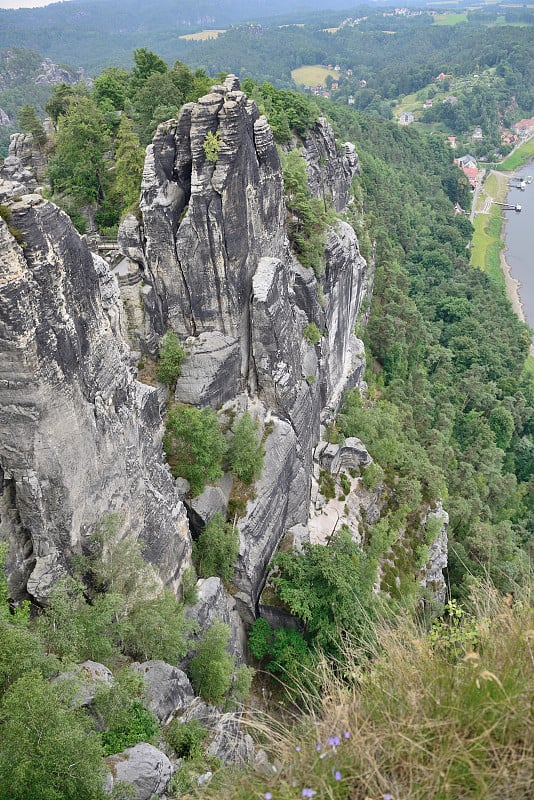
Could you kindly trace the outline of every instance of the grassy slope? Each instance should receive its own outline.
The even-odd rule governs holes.
[[[504,246],[501,236],[503,221],[503,213],[501,207],[492,204],[488,214],[478,213],[473,221],[475,230],[473,235],[470,261],[472,265],[478,267],[488,273],[505,291],[505,282],[501,267],[500,258],[501,251]],[[492,173],[486,180],[479,200],[478,211],[485,205],[485,197],[491,197],[494,201],[503,202],[506,197],[506,181]]]
[[[337,72],[327,69],[318,65],[308,65],[292,70],[291,75],[297,85],[306,85],[311,86],[320,85],[324,85],[326,77],[330,75],[335,80],[340,76]]]

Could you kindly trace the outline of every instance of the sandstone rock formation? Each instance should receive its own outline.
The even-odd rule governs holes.
[[[93,257],[65,214],[38,195],[27,195],[10,203],[11,229],[0,219],[0,495],[0,538],[9,541],[8,570],[13,598],[29,595],[44,602],[49,590],[98,523],[112,512],[120,517],[123,535],[141,538],[145,558],[155,565],[163,581],[176,587],[182,570],[189,564],[190,542],[185,511],[163,458],[160,444],[161,422],[156,391],[136,381],[130,367],[130,355],[121,335],[121,314],[118,288],[101,258]]]
[[[249,408],[265,433],[265,468],[243,518],[239,521],[240,553],[236,567],[237,603],[244,618],[252,619],[268,563],[286,529],[307,523],[313,449],[319,439],[321,418],[336,412],[344,389],[359,383],[363,365],[363,348],[352,332],[369,286],[369,270],[359,251],[356,234],[349,224],[340,221],[329,231],[325,254],[325,272],[320,282],[292,256],[284,230],[285,211],[282,171],[272,132],[255,105],[240,89],[237,79],[230,75],[222,86],[214,86],[209,94],[183,107],[179,119],[160,125],[146,158],[140,203],[141,221],[129,217],[118,232],[121,250],[139,266],[149,289],[143,295],[146,325],[142,347],[154,355],[162,334],[170,327],[180,336],[188,353],[176,390],[176,400],[218,408],[239,398],[240,407]],[[312,191],[330,199],[338,212],[347,206],[351,180],[359,166],[353,145],[337,146],[330,126],[323,118],[305,143],[304,154]],[[312,321],[323,335],[316,346],[303,337],[304,328]]]

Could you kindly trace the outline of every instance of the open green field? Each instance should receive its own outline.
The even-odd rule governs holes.
[[[338,73],[332,70],[329,70],[319,65],[312,65],[310,66],[305,66],[292,70],[291,74],[292,78],[297,85],[309,85],[307,86],[325,85],[325,78],[330,75],[333,79],[337,79],[339,77]]]
[[[474,266],[480,268],[498,283],[504,291],[506,290],[504,277],[501,267],[501,252],[504,246],[501,236],[503,221],[503,212],[500,206],[492,205],[489,214],[478,213],[474,219],[474,232],[471,247],[470,263]],[[506,197],[507,182],[494,175],[490,175],[484,184],[485,194],[497,202],[503,202]],[[485,200],[481,193],[478,206],[479,210],[484,204]]]
[[[509,156],[500,164],[496,166],[496,169],[503,171],[514,171],[521,168],[529,161],[534,158],[534,136],[522,144]]]
[[[445,25],[450,26],[469,21],[468,20],[467,15],[462,13],[448,13],[444,14],[439,14],[434,17],[434,25]]]
[[[216,38],[220,35],[225,33],[227,30],[211,30],[207,29],[202,31],[191,34],[186,34],[179,37],[180,39],[194,41],[203,41]]]

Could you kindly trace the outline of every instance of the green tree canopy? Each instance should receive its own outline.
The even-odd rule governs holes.
[[[104,199],[109,182],[104,156],[109,144],[108,130],[102,113],[94,101],[88,97],[78,97],[69,106],[65,115],[60,122],[56,143],[55,155],[49,160],[48,175],[53,193],[72,197],[78,203],[85,204]]]
[[[200,409],[178,403],[170,408],[166,422],[166,432],[164,438],[164,446],[170,461],[172,471],[175,477],[184,477],[189,481],[192,495],[196,496],[202,492],[207,482],[215,481],[222,476],[221,462],[225,449],[225,441],[220,431],[216,415],[210,408]]]

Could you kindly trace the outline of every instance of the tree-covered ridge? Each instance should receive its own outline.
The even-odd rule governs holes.
[[[534,534],[533,478],[534,472],[534,382],[524,367],[530,341],[527,327],[517,319],[502,291],[482,272],[469,266],[466,250],[472,230],[465,216],[453,214],[452,203],[458,188],[450,185],[450,156],[445,144],[370,118],[352,116],[346,110],[328,106],[341,133],[358,142],[362,171],[359,186],[361,207],[376,248],[377,267],[372,315],[366,335],[375,374],[370,380],[375,402],[367,415],[348,400],[341,424],[348,436],[369,429],[369,449],[378,448],[384,454],[379,460],[395,485],[403,484],[412,505],[442,485],[444,503],[450,514],[450,580],[456,591],[473,575],[489,573],[497,585],[508,591],[527,567]],[[405,486],[415,477],[420,485]]]

